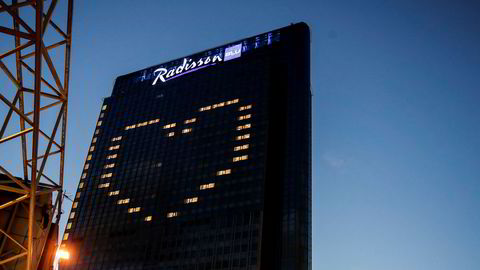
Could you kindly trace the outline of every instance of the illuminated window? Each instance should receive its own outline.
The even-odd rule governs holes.
[[[252,107],[252,105],[245,105],[247,106],[242,106],[237,110],[241,111],[249,109],[253,108]]]
[[[246,125],[237,126],[236,129],[237,131],[247,129],[251,127],[251,124],[244,124]]]
[[[169,132],[167,135],[167,137],[171,137],[174,136],[175,132]]]
[[[65,233],[63,239],[63,240],[67,240],[69,236],[69,233]]]
[[[132,207],[134,208],[129,208],[128,211],[128,213],[132,213],[139,212],[141,209],[141,207]]]
[[[97,124],[97,126],[101,126],[102,125],[102,121],[98,121]]]
[[[137,124],[137,128],[138,127],[146,126],[148,123],[148,121],[147,121]]]
[[[152,124],[157,123],[161,120],[159,119],[153,119],[155,120],[151,120],[147,123]]]
[[[207,183],[209,184],[204,184],[200,185],[200,190],[210,189],[215,187],[215,183]]]
[[[125,127],[125,130],[133,129],[136,128],[136,124],[135,124]]]
[[[92,156],[91,154],[87,156],[87,161],[91,160]]]
[[[176,126],[176,123],[172,123],[170,124],[164,125],[163,128],[165,129],[172,128]]]
[[[84,169],[85,170],[87,170],[89,168],[89,164],[87,164],[89,163],[85,164]]]
[[[117,157],[117,154],[112,154],[114,155],[109,155],[108,154],[107,159],[113,159]]]
[[[75,216],[75,212],[71,212],[70,216],[68,217],[71,219],[73,219]]]
[[[243,120],[250,119],[251,118],[251,114],[246,114],[248,115],[243,115],[238,117],[238,120]]]
[[[249,148],[249,144],[245,144],[243,145],[234,147],[234,151],[236,151],[245,150]]]
[[[183,134],[188,133],[189,133],[193,130],[190,128],[185,128],[187,129],[183,129],[182,132]]]
[[[78,202],[74,202],[72,206],[72,208],[77,208],[78,204]]]
[[[83,173],[81,179],[85,179],[87,175],[87,173]]]
[[[80,199],[81,193],[81,192],[77,192],[76,195],[77,200],[79,197]]]
[[[94,137],[92,141],[92,143],[96,143],[97,139],[97,137]]]
[[[72,224],[70,221],[67,225],[67,229],[71,229],[72,225]]]
[[[233,100],[228,101],[227,100],[226,105],[234,104],[239,102],[239,99],[235,99]]]
[[[221,102],[221,103],[214,104],[212,107],[212,109],[215,109],[216,108],[225,106],[225,102]]]
[[[108,178],[112,176],[114,174],[112,173],[106,173],[108,174],[103,174],[101,175],[101,179],[106,178]]]
[[[115,167],[115,163],[110,163],[112,164],[107,164],[103,167],[106,169]]]
[[[102,110],[102,111],[106,109],[107,107],[107,105],[103,105]]]
[[[231,169],[225,169],[227,170],[223,170],[217,171],[217,174],[215,175],[219,176],[223,175],[227,175],[231,173]]]
[[[185,120],[184,123],[187,124],[193,123],[196,122],[196,118],[192,118],[192,119]]]
[[[200,108],[199,111],[207,111],[209,110],[218,108],[233,104],[238,103],[239,99],[233,99],[235,100],[231,100],[224,102],[222,102],[207,106],[203,107]]]
[[[110,141],[114,142],[112,141],[118,141],[122,139],[122,136],[118,136],[118,137],[111,138],[113,139]]]
[[[116,150],[120,148],[120,145],[114,145],[116,146],[111,146],[107,149],[110,150]]]
[[[118,200],[117,204],[125,204],[129,203],[130,199],[128,198],[126,199],[124,199]]]
[[[244,155],[242,156],[234,157],[233,160],[233,162],[236,162],[246,160],[248,159],[248,155]]]
[[[104,117],[104,113],[102,112],[99,117],[99,118],[103,118]]]
[[[98,188],[105,188],[110,186],[110,183],[102,183],[104,184],[100,184],[99,183]]]
[[[184,203],[187,204],[194,203],[198,202],[198,197],[191,197],[193,198],[188,198],[184,200]]]
[[[239,102],[239,99],[235,99],[233,100],[227,101],[226,103],[227,105],[234,104]]]
[[[250,138],[250,134],[245,134],[243,135],[238,136],[237,135],[236,140],[242,140]]]
[[[200,111],[204,111],[211,110],[212,107],[210,106],[205,106],[207,107],[203,107],[198,110]]]
[[[152,216],[148,216],[143,219],[146,221],[151,221],[152,220]]]
[[[171,218],[176,217],[178,216],[178,212],[170,212],[168,213],[167,214],[167,218]]]
[[[90,152],[94,151],[95,147],[96,146],[91,146],[89,150],[89,152]]]
[[[79,187],[79,188],[83,188],[84,184],[84,182],[80,182]]]
[[[112,191],[108,193],[108,196],[115,196],[119,194],[119,190],[115,190],[117,191]]]
[[[98,135],[100,131],[101,130],[97,129],[96,128],[95,135]]]

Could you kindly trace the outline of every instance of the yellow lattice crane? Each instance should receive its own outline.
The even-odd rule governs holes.
[[[1,21],[0,31],[1,38],[0,66],[5,76],[0,79],[2,83],[0,97],[4,113],[4,121],[0,131],[0,269],[51,269],[53,256],[58,238],[58,224],[60,219],[63,195],[64,169],[69,83],[69,76],[71,41],[73,6],[73,0],[66,0],[65,5],[66,22],[58,26],[52,19],[56,12],[58,0],[28,0],[22,1],[12,0],[8,3],[0,0],[0,13],[9,19]],[[50,34],[48,40],[44,39],[44,33]],[[6,146],[16,142],[18,147]],[[17,157],[18,167],[13,166]],[[63,54],[57,52],[63,47]]]

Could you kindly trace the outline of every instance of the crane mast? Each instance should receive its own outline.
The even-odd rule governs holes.
[[[0,67],[3,71],[2,86],[0,93],[1,102],[6,112],[0,132],[0,261],[0,269],[47,269],[52,256],[47,253],[52,239],[58,241],[58,226],[61,214],[63,194],[68,102],[71,41],[73,8],[73,0],[66,0],[62,6],[67,10],[58,11],[59,1],[29,0],[23,1],[13,0],[9,3],[0,0],[0,13],[7,14],[9,21],[3,20],[0,29],[2,37],[2,49],[0,57]],[[67,15],[59,17],[67,20],[59,25],[52,19],[57,12]],[[8,151],[18,151],[18,155],[7,153],[5,146],[17,143],[16,147],[10,147]],[[44,38],[47,31],[49,35],[48,41]],[[25,236],[20,235],[18,231],[23,231]],[[11,38],[12,42],[3,42]],[[63,56],[59,51],[63,48]],[[20,160],[12,160],[18,156]],[[57,230],[51,230],[55,225]]]

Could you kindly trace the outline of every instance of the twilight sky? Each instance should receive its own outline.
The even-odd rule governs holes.
[[[473,0],[400,0],[396,1],[364,0],[270,1],[144,1],[119,0],[115,1],[76,1],[74,13],[67,157],[66,162],[66,190],[71,194],[75,192],[103,98],[110,95],[115,77],[188,54],[301,21],[308,23],[311,28],[313,114],[313,270],[480,270],[480,6],[480,2]],[[9,149],[2,146],[0,153],[2,164],[10,164]],[[72,203],[66,201],[65,212],[69,212]],[[4,116],[6,111],[3,104],[0,113]]]

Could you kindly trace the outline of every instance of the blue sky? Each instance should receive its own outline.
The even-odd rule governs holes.
[[[191,53],[304,20],[311,28],[313,111],[313,270],[444,270],[451,269],[480,270],[480,48],[480,4],[476,1],[413,0],[391,1],[368,0],[268,1],[120,1],[75,1],[66,172],[66,190],[71,193],[75,191],[103,98],[110,95],[115,77]],[[1,159],[10,162],[2,148]],[[64,209],[68,214],[71,204],[67,202]]]

